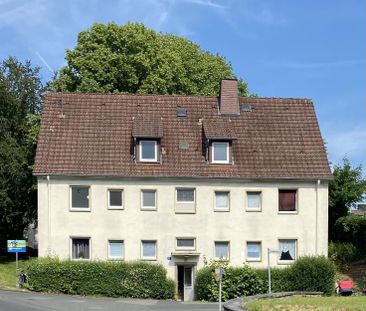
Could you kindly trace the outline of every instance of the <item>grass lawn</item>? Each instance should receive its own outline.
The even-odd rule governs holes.
[[[13,260],[5,259],[0,259],[0,288],[1,288],[10,289],[8,288],[15,289],[16,287],[16,280],[15,269],[16,271],[15,257]],[[20,261],[19,259],[19,268],[21,268],[25,265],[26,261],[26,260],[21,259]]]
[[[258,300],[246,303],[245,306],[248,311],[306,311],[312,310],[317,311],[355,311],[353,310],[362,311],[366,310],[366,296],[351,296],[349,297],[289,297],[273,299],[266,299]]]

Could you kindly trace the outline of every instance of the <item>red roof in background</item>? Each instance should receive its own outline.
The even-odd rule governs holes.
[[[224,177],[256,179],[288,178],[299,179],[330,179],[331,175],[323,143],[312,102],[306,99],[239,98],[239,104],[248,103],[252,111],[242,112],[238,115],[219,115],[218,110],[218,97],[137,95],[108,94],[48,93],[45,100],[34,170],[34,175],[68,175],[166,177]],[[152,131],[161,136],[161,145],[165,150],[161,164],[136,163],[131,155],[132,134],[139,136]],[[232,146],[233,164],[208,164],[202,152],[203,127],[213,136],[217,135],[234,137]],[[176,111],[178,107],[187,109],[187,117],[177,117]],[[188,149],[179,149],[179,142],[188,143]],[[144,125],[140,120],[150,120]],[[152,120],[161,120],[156,123]]]

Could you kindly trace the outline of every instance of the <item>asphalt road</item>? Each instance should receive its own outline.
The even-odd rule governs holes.
[[[194,302],[190,303],[170,301],[148,300],[127,299],[105,298],[101,298],[74,296],[38,293],[0,290],[0,311],[83,311],[90,310],[127,311],[168,310],[189,311],[187,310],[204,311],[217,311],[219,308],[217,303],[208,303]]]

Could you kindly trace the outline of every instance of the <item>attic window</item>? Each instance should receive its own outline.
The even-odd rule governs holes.
[[[240,111],[245,112],[251,112],[252,108],[250,104],[241,104],[240,107]]]
[[[183,108],[177,108],[176,114],[178,118],[187,117],[187,109]]]
[[[157,141],[155,140],[140,140],[139,143],[139,156],[140,154],[139,160],[143,162],[156,162],[157,160]]]
[[[222,163],[224,164],[229,163],[229,149],[230,145],[229,142],[212,142],[212,159],[211,157],[212,163]]]

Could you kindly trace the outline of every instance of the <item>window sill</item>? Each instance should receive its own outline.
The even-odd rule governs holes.
[[[126,259],[122,258],[108,258],[108,261],[123,261]]]
[[[252,208],[254,209],[250,209],[246,208],[245,211],[248,212],[262,212],[262,211],[261,207],[260,209],[255,208],[257,209]]]
[[[230,209],[214,209],[214,212],[230,212]]]
[[[157,211],[157,208],[155,207],[141,207],[141,209],[139,210],[144,211]]]
[[[278,260],[277,263],[279,265],[290,265],[294,263],[296,261],[294,260]]]
[[[161,163],[160,161],[150,160],[140,160],[136,161],[136,163],[141,164],[161,164]]]
[[[91,209],[89,208],[70,208],[69,211],[74,212],[91,212]]]
[[[157,258],[141,258],[141,260],[146,261],[157,261]]]
[[[278,214],[283,214],[294,215],[298,214],[298,213],[297,209],[296,211],[278,211]]]
[[[249,262],[260,262],[263,260],[260,258],[247,258],[246,261]]]
[[[119,206],[108,206],[108,210],[124,210],[124,207],[123,206],[117,207]]]
[[[80,258],[71,258],[72,261],[89,261],[92,259],[88,258],[90,259]]]

